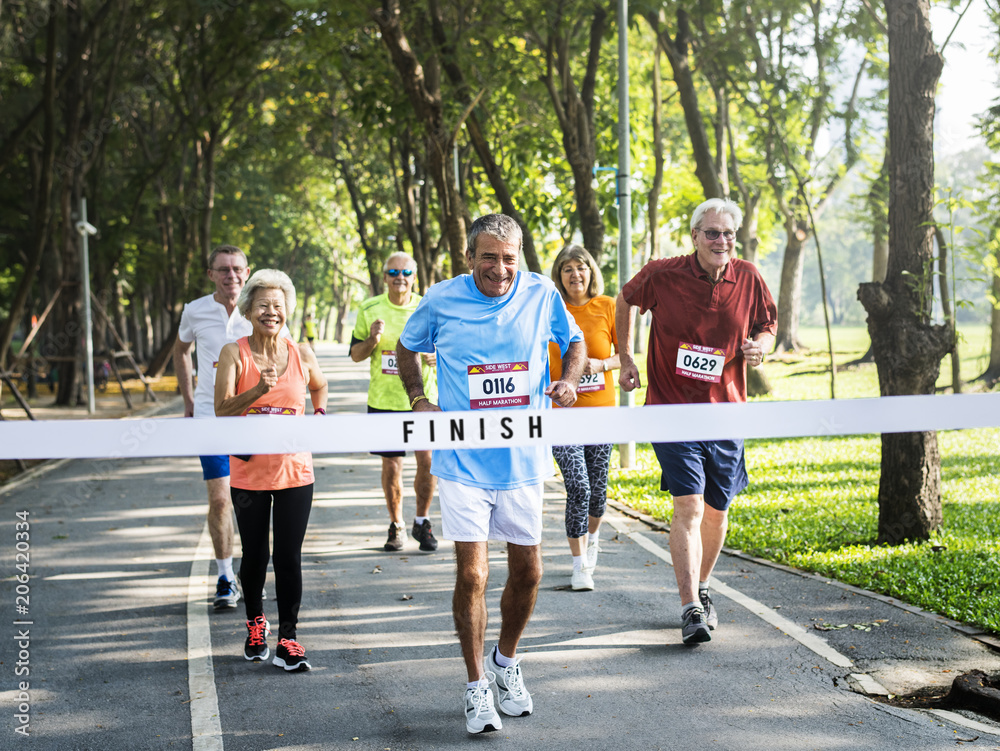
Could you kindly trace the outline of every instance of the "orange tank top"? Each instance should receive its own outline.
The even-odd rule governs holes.
[[[254,455],[247,461],[234,457],[230,457],[231,487],[249,490],[275,490],[305,486],[315,482],[310,451],[291,454]],[[245,410],[244,415],[266,415],[299,416],[304,414],[306,387],[305,377],[297,345],[290,340],[286,340],[288,347],[288,365],[274,387]],[[236,393],[242,393],[256,386],[260,379],[260,372],[254,361],[247,336],[238,340],[241,368],[241,374],[236,383]]]

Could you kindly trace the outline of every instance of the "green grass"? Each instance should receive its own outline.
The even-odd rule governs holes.
[[[943,526],[929,540],[891,547],[876,545],[880,467],[880,437],[866,436],[746,441],[746,456],[751,485],[731,506],[727,546],[897,598],[948,617],[1000,633],[1000,428],[941,432]],[[658,491],[660,471],[649,444],[637,446],[637,471],[612,471],[608,495],[669,523],[672,511],[669,496]],[[764,399],[829,399],[829,374],[822,372],[826,354],[810,354],[771,360],[765,366],[774,393]],[[837,374],[837,398],[878,396],[878,385],[874,365],[862,365]],[[966,330],[961,349],[963,378],[972,378],[982,370],[981,355],[988,350],[988,329]],[[868,349],[867,331],[862,328],[836,330],[834,336],[838,364],[858,357]],[[801,332],[808,346],[825,345],[825,332],[820,329]],[[950,362],[943,363],[943,383],[950,384]]]

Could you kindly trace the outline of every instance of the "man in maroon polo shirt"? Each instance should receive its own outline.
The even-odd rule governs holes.
[[[735,234],[742,221],[742,210],[729,199],[709,199],[696,208],[691,218],[691,236],[695,251],[689,255],[651,261],[623,287],[616,301],[616,328],[621,351],[620,386],[628,392],[642,385],[632,354],[634,309],[652,312],[647,361],[647,404],[746,402],[746,364],[757,368],[773,345],[776,323],[776,305],[756,266],[736,257]],[[710,577],[726,537],[728,505],[748,484],[742,439],[653,444],[662,472],[660,489],[671,493],[673,502],[670,549],[682,606],[682,639],[687,645],[708,641],[719,620],[708,591]]]

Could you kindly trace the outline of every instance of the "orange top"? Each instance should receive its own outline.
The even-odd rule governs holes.
[[[273,490],[300,487],[314,483],[314,477],[311,452],[302,452],[291,454],[253,455],[247,462],[232,456],[230,461],[231,487],[247,490]],[[288,364],[274,387],[245,410],[244,415],[255,415],[259,414],[298,416],[304,415],[306,387],[306,382],[298,347],[294,342],[288,340]],[[250,350],[248,336],[238,340],[241,368],[241,374],[236,383],[236,393],[242,393],[256,386],[260,378],[260,372],[254,361]],[[262,427],[267,424],[261,420]]]
[[[615,300],[608,296],[599,294],[580,307],[567,304],[567,308],[583,332],[589,357],[593,358],[606,359],[617,351],[618,345],[615,323]],[[577,392],[578,398],[574,407],[615,406],[615,393],[613,371],[607,371],[589,376],[583,376]],[[555,343],[549,342],[550,377],[553,382],[561,377],[562,367],[559,347]]]

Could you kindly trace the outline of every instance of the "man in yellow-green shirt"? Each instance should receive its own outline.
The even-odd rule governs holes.
[[[389,256],[385,263],[383,274],[386,292],[365,301],[359,309],[350,347],[350,356],[355,363],[368,359],[370,363],[370,382],[368,400],[368,413],[411,411],[411,405],[398,373],[396,358],[396,344],[406,322],[417,306],[422,297],[412,292],[416,276],[416,265],[412,257],[401,251]],[[389,534],[383,550],[390,552],[402,550],[406,539],[402,510],[403,483],[402,478],[404,451],[372,452],[382,457],[382,484],[390,519]],[[417,509],[411,532],[421,551],[432,552],[438,547],[428,515],[436,484],[436,478],[430,474],[431,451],[414,451],[417,467],[414,482]],[[435,356],[423,355],[422,374],[426,394],[436,390]]]

